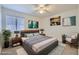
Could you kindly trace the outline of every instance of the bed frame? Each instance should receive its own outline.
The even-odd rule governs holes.
[[[33,49],[29,47],[29,46],[24,43],[22,45],[26,52],[30,55],[46,55],[50,52],[56,47],[58,46],[58,41],[56,41],[50,45],[49,46],[45,48],[41,51],[37,53],[33,51]]]
[[[29,47],[28,43],[27,45],[24,43],[22,43],[22,45],[26,52],[30,55],[46,55],[56,47],[58,46],[58,40],[56,41],[50,45],[45,48],[41,51],[37,53],[33,51],[34,50],[30,47]],[[23,37],[24,33],[39,33],[39,30],[28,30],[24,31],[21,31],[21,34]]]
[[[22,36],[23,38],[25,33],[29,34],[32,33],[32,34],[35,33],[39,33],[39,30],[22,30],[20,34],[21,34],[21,38]]]

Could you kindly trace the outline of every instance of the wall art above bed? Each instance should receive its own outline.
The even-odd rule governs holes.
[[[65,26],[76,26],[76,16],[69,16],[71,17],[66,17],[62,19],[62,25]]]
[[[50,18],[50,26],[61,25],[61,16],[56,16],[58,17],[54,17]]]
[[[32,20],[28,20],[28,28],[33,28],[31,29],[35,28],[38,28],[39,26],[39,22],[37,21]]]

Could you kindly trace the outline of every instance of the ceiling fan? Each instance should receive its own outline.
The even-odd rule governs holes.
[[[50,12],[51,8],[51,5],[47,4],[39,4],[37,5],[36,3],[34,10],[39,13],[41,14],[45,13]]]

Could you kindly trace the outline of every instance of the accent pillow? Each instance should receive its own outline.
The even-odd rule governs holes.
[[[77,34],[71,36],[72,39],[76,39],[77,38]]]
[[[27,37],[32,37],[34,35],[32,34],[27,34]]]
[[[22,42],[23,42],[28,39],[30,38],[28,37],[22,37]]]
[[[67,39],[66,37],[66,41],[70,42],[70,44],[72,39],[68,37]]]

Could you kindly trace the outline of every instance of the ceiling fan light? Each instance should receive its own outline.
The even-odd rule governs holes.
[[[45,5],[44,4],[40,4],[39,7],[44,7]]]
[[[49,5],[45,4],[39,4],[41,5],[37,5],[36,9],[35,7],[35,11],[36,11],[41,14],[45,13],[49,11],[49,7],[48,9]]]
[[[45,12],[42,10],[40,10],[39,13],[42,14]]]

